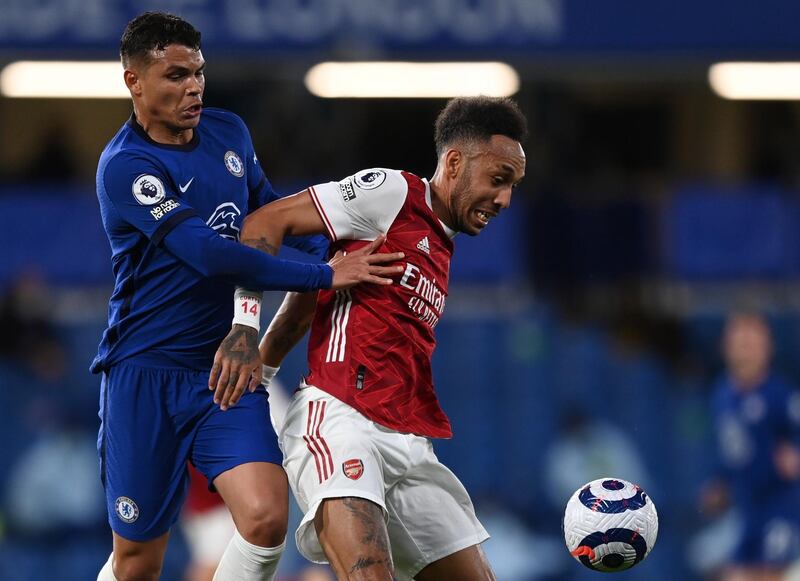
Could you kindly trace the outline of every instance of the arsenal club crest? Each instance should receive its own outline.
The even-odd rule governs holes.
[[[353,480],[357,480],[362,476],[364,471],[364,467],[363,462],[359,459],[351,459],[343,462],[342,467],[344,473],[346,477]]]

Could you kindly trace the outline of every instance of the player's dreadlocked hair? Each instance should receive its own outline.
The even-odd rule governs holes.
[[[162,12],[146,12],[131,20],[127,25],[120,40],[120,54],[123,66],[127,68],[131,60],[137,60],[148,61],[152,50],[162,50],[172,44],[182,45],[196,50],[200,49],[201,34],[188,22],[177,16]]]
[[[483,96],[451,99],[435,121],[435,142],[438,156],[456,141],[488,141],[492,135],[503,135],[519,142],[523,142],[527,138],[528,132],[526,119],[515,102],[507,98],[494,98]]]

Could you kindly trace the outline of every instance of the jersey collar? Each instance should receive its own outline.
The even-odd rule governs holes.
[[[160,148],[175,151],[193,151],[200,144],[199,125],[195,127],[193,132],[193,136],[191,140],[185,144],[167,144],[154,141],[137,121],[134,113],[132,113],[128,121],[128,125],[133,129],[133,131],[149,144]]]
[[[433,211],[430,185],[426,178],[421,178],[425,185],[425,197],[426,203],[433,213]],[[437,219],[450,240],[454,238],[458,232],[449,227],[442,221],[437,217]]]

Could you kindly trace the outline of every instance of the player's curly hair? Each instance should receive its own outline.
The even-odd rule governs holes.
[[[515,102],[508,98],[478,97],[457,98],[450,100],[438,116],[435,123],[435,140],[437,156],[441,154],[449,146],[458,141],[487,141],[494,135],[503,135],[521,143],[528,137],[527,120]]]
[[[128,23],[122,35],[120,43],[120,54],[123,66],[127,68],[132,60],[148,61],[152,50],[163,50],[168,46],[174,44],[185,46],[196,50],[200,50],[201,33],[188,22],[177,16],[162,12],[151,11],[141,14]]]

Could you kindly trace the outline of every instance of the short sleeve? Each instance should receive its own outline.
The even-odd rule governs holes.
[[[348,239],[362,240],[371,239],[380,234],[387,232],[405,202],[408,191],[408,183],[400,171],[378,168],[374,168],[361,171],[339,182],[331,182],[314,186],[309,189],[313,201],[325,225],[331,240]]]
[[[121,218],[134,228],[140,231],[157,244],[180,222],[196,214],[194,210],[176,196],[172,185],[157,165],[144,155],[123,153],[117,155],[108,162],[101,175],[100,188]]]

